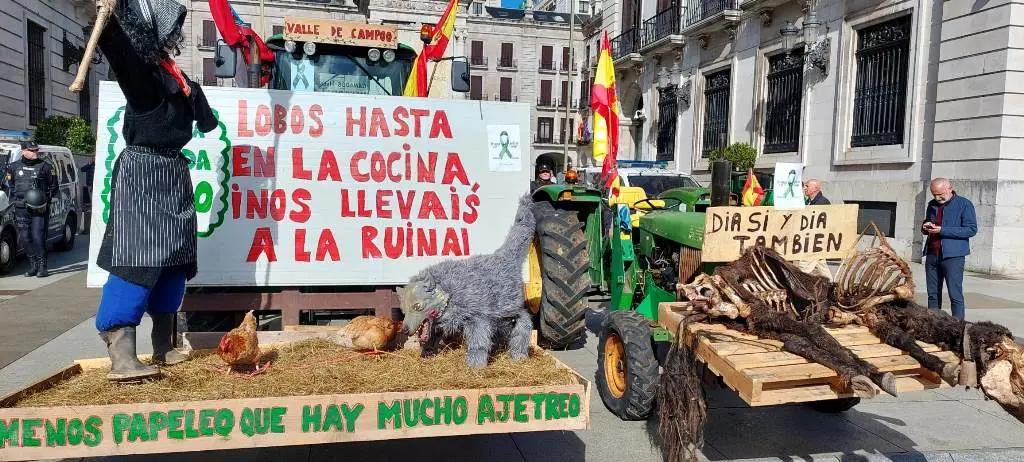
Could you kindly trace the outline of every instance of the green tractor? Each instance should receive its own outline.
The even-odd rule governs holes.
[[[540,334],[540,341],[546,348],[561,349],[580,343],[585,336],[585,318],[590,294],[610,294],[614,300],[620,300],[625,281],[622,271],[611,268],[622,268],[621,256],[616,252],[622,245],[612,227],[618,204],[626,205],[633,224],[649,211],[668,209],[688,213],[685,226],[703,228],[703,213],[694,216],[692,212],[703,212],[710,205],[711,191],[704,187],[676,187],[657,193],[655,198],[648,198],[643,187],[622,187],[611,201],[606,192],[580,183],[573,171],[564,183],[543,186],[533,191],[533,197],[538,206],[537,234],[529,255],[529,278],[526,284],[526,299]],[[733,172],[730,182],[730,204],[738,204],[747,173]],[[619,167],[657,167],[657,162],[622,161]],[[657,219],[654,226],[669,232],[680,225]],[[702,235],[685,241],[695,249],[701,249]],[[757,175],[762,185],[771,186],[770,176]],[[770,205],[770,190],[763,205]]]
[[[660,303],[677,301],[676,283],[688,283],[701,273],[709,274],[722,263],[702,262],[707,200],[702,192],[698,192],[697,211],[681,211],[683,191],[665,191],[659,200],[647,200],[652,206],[641,216],[637,217],[621,204],[611,227],[615,239],[607,244],[611,253],[609,272],[613,283],[608,317],[600,334],[597,374],[597,389],[606,407],[623,420],[644,420],[653,410],[656,386],[660,377],[659,367],[674,339],[670,331],[658,325]],[[859,403],[860,398],[841,398],[809,402],[812,407],[823,412],[842,412]],[[747,179],[733,175],[730,182],[730,203],[735,202],[736,186],[742,187]],[[767,191],[765,202],[770,204],[771,192]],[[636,204],[638,210],[644,204]]]

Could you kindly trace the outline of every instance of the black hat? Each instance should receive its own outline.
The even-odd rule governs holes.
[[[22,141],[21,144],[21,149],[24,150],[33,150],[37,151],[39,150],[39,146],[33,141],[29,140],[30,141]]]

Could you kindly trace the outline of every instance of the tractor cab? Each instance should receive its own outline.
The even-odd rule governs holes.
[[[617,162],[620,185],[614,188],[606,188],[600,177],[602,166],[585,167],[579,176],[588,187],[601,191],[607,205],[626,204],[633,213],[638,213],[638,217],[649,210],[669,208],[682,211],[691,210],[687,208],[680,208],[687,203],[682,197],[662,196],[668,190],[693,191],[703,189],[699,182],[688,174],[667,168],[667,161],[629,161],[623,160]]]
[[[412,71],[417,52],[411,47],[399,42],[397,26],[322,19],[285,17],[285,32],[271,36],[266,41],[266,46],[275,54],[268,88],[278,90],[401,96]],[[217,76],[223,78],[235,78],[239,62],[234,50],[221,42],[216,53]],[[451,91],[462,94],[469,91],[470,73],[467,60],[453,58],[442,58],[451,61]],[[420,33],[421,39],[429,40],[433,33],[432,26],[425,26]]]

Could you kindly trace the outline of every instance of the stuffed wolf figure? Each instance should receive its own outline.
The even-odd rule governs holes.
[[[409,284],[398,290],[404,315],[404,328],[408,334],[419,332],[421,346],[432,342],[430,337],[436,334],[446,337],[462,336],[467,348],[469,368],[485,367],[496,337],[507,336],[511,359],[519,360],[527,358],[533,322],[524,301],[522,268],[535,232],[535,219],[531,197],[525,194],[520,200],[514,222],[502,246],[494,254],[478,255],[463,259],[443,261],[426,268],[412,278]],[[511,332],[498,332],[508,325],[512,325]]]

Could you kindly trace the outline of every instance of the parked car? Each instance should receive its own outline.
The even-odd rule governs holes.
[[[76,236],[82,228],[84,198],[82,196],[80,172],[76,165],[75,158],[68,148],[60,146],[40,145],[40,157],[50,164],[59,183],[59,194],[51,200],[49,223],[46,242],[56,250],[64,251],[71,250],[74,246]],[[13,267],[18,257],[24,255],[24,250],[21,246],[16,225],[14,208],[5,192],[0,191],[0,274],[9,272]],[[10,162],[15,162],[21,158],[20,144],[16,142],[0,142],[0,169],[5,169]]]

